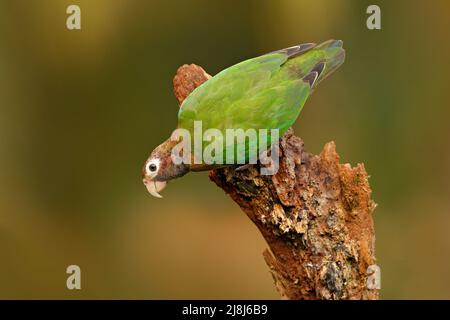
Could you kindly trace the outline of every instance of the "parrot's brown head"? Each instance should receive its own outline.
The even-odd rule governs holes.
[[[158,193],[164,189],[169,180],[180,177],[189,172],[189,166],[183,163],[179,164],[173,163],[171,155],[173,147],[178,143],[169,139],[154,149],[146,161],[142,170],[143,182],[150,194],[161,199],[163,197]]]

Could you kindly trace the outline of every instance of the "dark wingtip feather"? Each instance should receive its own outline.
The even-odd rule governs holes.
[[[313,87],[319,75],[320,74],[316,71],[311,71],[311,72],[306,75],[306,76],[302,78],[302,80],[310,85],[310,87]]]
[[[319,62],[311,69],[311,72],[316,71],[318,74],[319,77],[323,71],[325,67],[325,63],[326,64],[324,60]]]
[[[315,47],[317,45],[314,43],[306,43],[302,44],[290,47],[275,51],[269,53],[281,53],[285,54],[290,58],[297,56],[306,52]]]
[[[317,81],[317,80],[324,70],[325,68],[326,63],[323,59],[322,61],[319,61],[311,70],[307,75],[302,78],[303,81],[308,83],[311,86],[309,87],[313,87]]]

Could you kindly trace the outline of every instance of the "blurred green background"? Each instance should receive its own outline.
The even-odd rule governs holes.
[[[382,298],[450,298],[450,186],[449,109],[450,1],[364,1],[358,0],[264,1],[20,0],[0,1],[0,298],[279,298],[261,254],[266,245],[256,229],[245,215],[224,193],[209,181],[206,173],[191,174],[169,185],[162,200],[150,197],[141,181],[141,167],[151,150],[171,133],[176,124],[177,104],[172,92],[172,78],[178,66],[185,63],[197,63],[213,74],[244,59],[303,42],[320,42],[331,38],[342,39],[347,52],[346,62],[337,73],[322,83],[307,103],[295,127],[296,133],[304,139],[307,150],[318,153],[326,142],[335,140],[343,162],[364,163],[370,175],[374,199],[379,205],[375,212],[377,262],[382,270]],[[81,6],[82,31],[66,30],[66,8],[70,3]],[[66,266],[78,264],[82,271],[82,291],[66,290]],[[368,30],[366,9],[369,4],[379,4],[382,12],[382,30]]]

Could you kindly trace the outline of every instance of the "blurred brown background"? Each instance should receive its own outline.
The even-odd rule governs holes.
[[[141,166],[151,150],[170,134],[176,123],[177,103],[172,94],[172,76],[182,63],[197,63],[213,74],[239,61],[274,50],[304,42],[319,42],[332,38],[343,39],[348,59],[337,73],[322,83],[307,103],[295,127],[297,134],[303,138],[309,151],[318,153],[326,141],[335,140],[343,162],[364,162],[370,175],[374,199],[379,205],[375,212],[377,261],[382,268],[382,298],[450,298],[450,196],[449,100],[450,5],[448,1],[399,1],[321,0],[250,1],[32,0],[0,0],[0,298],[278,298],[261,253],[266,246],[256,229],[236,205],[208,180],[207,174],[191,174],[169,185],[162,200],[150,197],[141,182]],[[82,12],[82,31],[66,30],[66,9],[69,4],[79,4]],[[365,27],[368,4],[378,4],[382,11],[382,31],[371,31]],[[82,271],[82,291],[66,290],[66,266],[78,264]]]

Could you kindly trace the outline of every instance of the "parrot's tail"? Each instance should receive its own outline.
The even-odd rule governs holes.
[[[308,73],[302,78],[304,81],[309,83],[313,89],[319,83],[326,78],[331,74],[344,62],[345,58],[345,51],[342,46],[343,42],[340,40],[329,40],[317,46],[312,49],[312,50],[305,54],[305,56],[309,54],[311,55],[313,59],[317,59]]]

